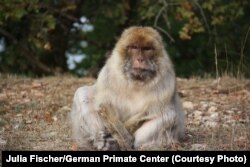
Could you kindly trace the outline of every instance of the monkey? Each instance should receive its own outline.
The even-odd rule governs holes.
[[[99,73],[96,81],[93,85],[80,87],[76,91],[73,99],[72,110],[70,114],[72,125],[74,138],[82,145],[87,145],[96,150],[119,150],[119,144],[108,131],[103,120],[100,115],[101,106],[109,105],[113,107],[112,114],[116,115],[119,120],[133,137],[133,149],[137,149],[150,148],[147,146],[158,146],[167,145],[180,142],[184,135],[185,120],[181,100],[177,92],[176,83],[176,77],[173,64],[164,46],[162,38],[158,31],[151,27],[145,26],[132,26],[123,31],[114,48]]]

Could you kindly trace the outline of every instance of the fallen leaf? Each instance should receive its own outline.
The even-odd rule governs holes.
[[[75,144],[72,144],[71,148],[74,152],[75,151],[79,150],[79,148],[78,144],[74,143]]]
[[[52,117],[50,112],[45,112],[44,115],[45,121],[49,123],[52,123],[53,121]]]

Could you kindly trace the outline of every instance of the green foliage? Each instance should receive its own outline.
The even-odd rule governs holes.
[[[86,75],[89,70],[89,75],[95,75],[104,62],[108,55],[112,50],[119,36],[124,29],[132,25],[145,25],[155,27],[162,35],[164,39],[166,48],[175,64],[177,75],[187,77],[191,75],[204,75],[207,73],[216,74],[216,72],[220,74],[227,73],[237,75],[241,74],[250,77],[250,72],[248,68],[250,64],[249,36],[250,26],[249,22],[250,12],[250,2],[246,0],[237,1],[237,0],[228,1],[224,0],[178,0],[174,1],[170,0],[161,0],[157,1],[149,0],[142,1],[124,0],[120,1],[102,0],[85,1],[75,0],[71,1],[63,0],[59,1],[39,0],[2,0],[0,3],[0,38],[4,37],[6,47],[4,52],[0,53],[0,71],[7,72],[30,74],[35,75],[54,74],[58,72],[69,71],[76,73],[82,72]],[[69,70],[66,63],[67,59],[65,55],[66,52],[72,54],[84,54],[85,58],[80,62],[76,62],[76,69]],[[215,71],[215,57],[218,62],[218,71]],[[81,28],[86,26],[94,28],[89,30]],[[80,19],[83,16],[87,19],[81,23]],[[78,26],[74,25],[77,22]]]
[[[65,52],[67,49],[67,38],[69,30],[73,21],[64,18],[70,13],[75,10],[77,4],[72,4],[66,1],[48,1],[32,0],[34,1],[26,0],[21,1],[19,0],[3,0],[0,4],[0,36],[4,37],[6,45],[6,49],[1,55],[0,70],[7,72],[22,73],[38,75],[47,74],[52,74],[56,72],[55,70],[59,69],[60,71],[67,70]]]

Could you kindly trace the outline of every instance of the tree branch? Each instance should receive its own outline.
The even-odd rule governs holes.
[[[12,41],[22,52],[23,53],[22,55],[29,61],[31,66],[35,69],[40,69],[38,70],[47,74],[53,74],[54,72],[46,65],[37,59],[33,53],[28,49],[21,44],[19,42],[14,36],[2,28],[0,26],[0,34],[1,34]]]
[[[168,5],[164,0],[163,0],[163,4],[164,4],[162,7],[159,11],[155,18],[154,23],[154,27],[168,36],[168,38],[172,41],[170,42],[175,42],[174,38],[166,31],[160,27],[158,26],[158,22],[159,18],[162,14],[165,9],[166,11],[166,9]]]

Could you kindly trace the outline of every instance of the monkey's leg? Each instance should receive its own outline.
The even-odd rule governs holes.
[[[87,147],[83,145],[92,145],[99,150],[117,150],[117,144],[116,142],[106,130],[101,119],[100,118],[98,112],[94,110],[94,102],[93,95],[95,88],[94,86],[86,86],[78,89],[75,94],[72,107],[71,118],[73,130],[73,134],[74,138],[84,147]]]
[[[175,128],[176,111],[172,110],[168,110],[157,117],[150,120],[144,123],[140,128],[136,130],[134,134],[135,140],[134,144],[135,148],[148,148],[151,146],[159,146],[170,143],[175,142],[175,137],[173,132],[173,128]]]

